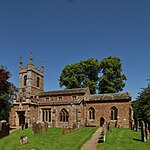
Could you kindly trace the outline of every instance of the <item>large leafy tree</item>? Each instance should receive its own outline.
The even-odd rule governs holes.
[[[100,65],[97,59],[93,58],[90,58],[90,59],[83,61],[78,62],[80,63],[70,64],[72,65],[67,65],[63,70],[60,77],[59,81],[60,87],[64,86],[68,89],[75,88],[89,87],[91,93],[96,93],[97,86],[98,76]]]
[[[149,85],[145,88],[143,88],[139,94],[139,95],[136,100],[132,102],[134,111],[134,116],[135,120],[144,120],[142,121],[149,123],[150,125],[150,85]]]
[[[116,57],[109,56],[109,57],[103,59],[100,63],[100,68],[102,75],[99,80],[99,93],[114,93],[122,91],[124,86],[125,86],[125,85],[124,81],[126,80],[126,76],[123,74],[122,73],[122,66],[120,58]]]
[[[64,86],[68,89],[74,88],[89,87],[92,94],[96,93],[97,89],[99,92],[100,93],[114,93],[122,91],[124,86],[125,86],[124,80],[126,80],[126,76],[123,74],[122,73],[122,66],[120,58],[116,57],[112,57],[110,56],[100,61],[102,62],[98,62],[98,60],[94,58],[91,58],[87,60],[78,62],[74,64],[68,65],[64,68],[61,74],[59,81],[60,87]],[[100,77],[98,76],[101,75]]]
[[[0,120],[6,119],[7,121],[8,119],[9,109],[11,104],[11,100],[13,92],[15,89],[15,88],[12,83],[11,84],[8,80],[11,76],[10,72],[6,70],[8,69],[7,68],[3,66],[0,66]]]

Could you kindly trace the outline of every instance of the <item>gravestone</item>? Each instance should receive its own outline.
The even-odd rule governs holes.
[[[106,126],[103,127],[104,129],[103,142],[107,141],[106,140]]]
[[[38,133],[41,133],[43,128],[42,123],[40,122],[37,123],[38,129]]]
[[[143,142],[146,142],[146,138],[145,125],[144,121],[141,121],[141,137]]]
[[[136,121],[136,132],[138,132],[139,126],[139,121]]]
[[[8,135],[9,135],[9,124],[5,121],[7,120],[1,120],[0,123],[0,138],[2,138]]]
[[[23,145],[21,144],[26,144],[28,141],[28,137],[26,136],[21,136],[19,140],[20,144]]]
[[[36,123],[35,121],[32,125],[32,129],[34,135],[35,134],[37,133]]]
[[[40,122],[36,123],[35,121],[32,125],[33,134],[41,133],[43,128],[42,123]]]
[[[149,139],[149,132],[148,127],[148,123],[145,123],[145,127],[146,139]]]

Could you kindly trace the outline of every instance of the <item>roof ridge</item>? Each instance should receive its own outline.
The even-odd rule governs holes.
[[[97,94],[91,94],[91,96],[95,96],[104,95],[115,95],[128,94],[130,95],[130,92],[120,92],[118,93],[109,93]]]
[[[53,90],[40,92],[42,93],[49,92],[53,92],[66,91],[79,90],[85,90],[83,89],[87,90],[89,88],[73,88],[71,89],[64,89],[60,90],[62,89],[58,90]]]

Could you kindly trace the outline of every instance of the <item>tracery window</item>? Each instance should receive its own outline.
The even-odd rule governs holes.
[[[118,112],[118,110],[114,105],[111,109],[111,120],[117,120]]]
[[[93,107],[92,106],[89,110],[89,119],[95,119],[95,111]]]
[[[27,84],[27,76],[25,74],[24,79],[24,86],[28,85]]]
[[[68,113],[66,109],[62,109],[60,112],[60,122],[68,122],[68,117],[69,117]]]

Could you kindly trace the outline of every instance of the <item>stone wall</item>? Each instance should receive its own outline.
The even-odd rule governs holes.
[[[53,127],[70,128],[76,128],[74,127],[78,128],[83,127],[85,124],[84,107],[81,103],[80,105],[71,105],[49,106],[44,106],[46,107],[42,106],[40,108],[40,121],[42,122],[43,118],[42,120],[43,116],[42,112],[43,110],[47,111],[45,110],[50,110],[51,114],[51,121],[48,122],[49,126],[49,127]],[[65,109],[68,113],[68,122],[60,122],[60,114],[61,110],[62,110]]]
[[[103,102],[97,103],[88,103],[87,106],[87,125],[100,125],[100,118],[104,118],[106,124],[107,123],[111,123],[114,127],[116,124],[119,125],[119,127],[122,127],[129,128],[130,124],[130,120],[131,120],[130,116],[129,111],[131,105],[130,102],[114,102],[110,101],[112,102],[106,102],[108,103]],[[113,106],[117,108],[118,112],[117,120],[111,120],[111,109]],[[92,108],[90,107],[94,108],[95,112],[95,119],[90,120],[89,117],[89,108]]]
[[[5,120],[1,120],[3,121],[0,121],[0,138],[2,138],[8,135],[9,135],[9,125]]]

